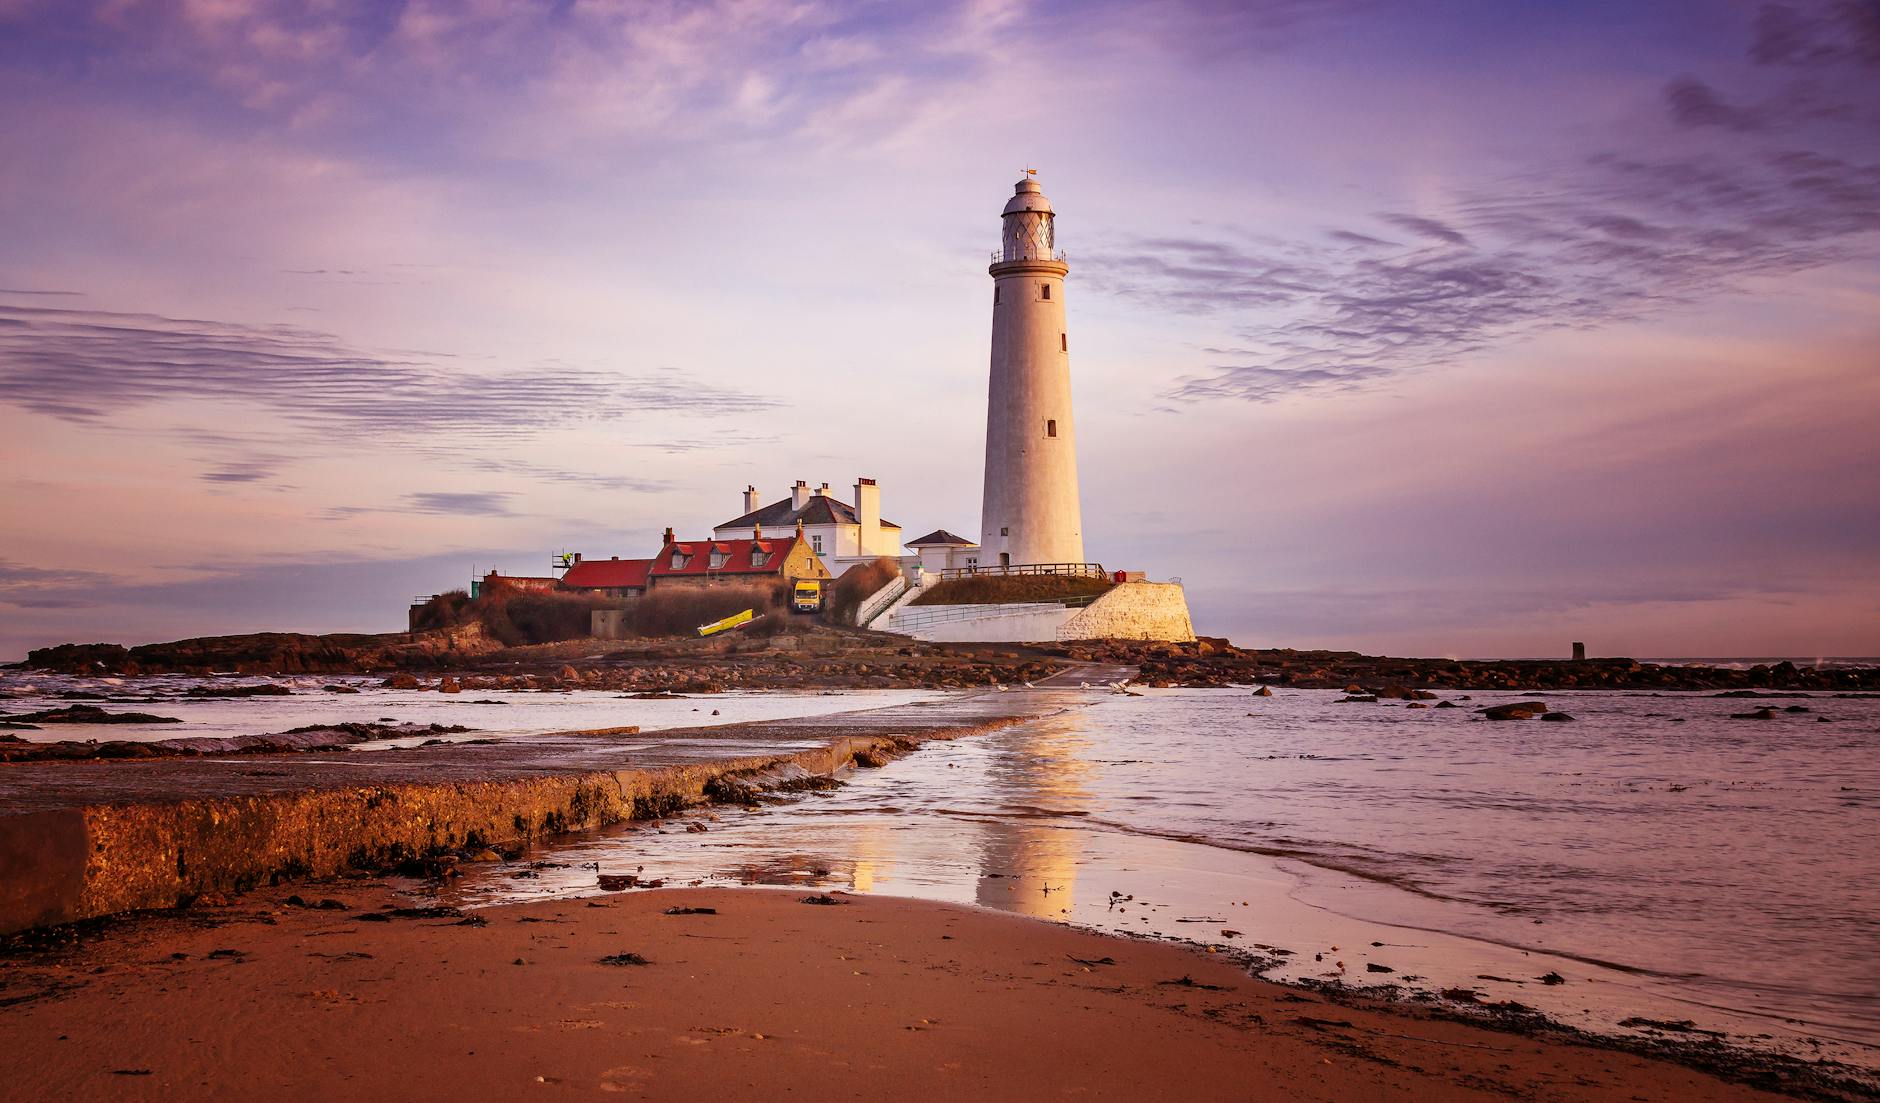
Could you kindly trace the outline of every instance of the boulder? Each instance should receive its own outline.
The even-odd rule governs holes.
[[[1493,721],[1520,720],[1530,719],[1544,715],[1549,711],[1545,703],[1537,701],[1525,701],[1488,707],[1482,710],[1486,719]]]

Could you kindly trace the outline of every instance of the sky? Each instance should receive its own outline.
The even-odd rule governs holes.
[[[1012,183],[1032,166],[1060,214],[1088,556],[1185,583],[1198,630],[1245,644],[1464,657],[1563,655],[1579,639],[1597,656],[1880,655],[1880,1],[1633,2],[1266,0],[1129,3],[518,0],[0,0],[0,660],[58,641],[135,642],[242,631],[401,630],[410,599],[467,584],[474,570],[544,575],[554,551],[646,557],[666,526],[694,535],[741,512],[741,491],[878,478],[886,515],[909,533],[978,530],[991,295],[985,266]]]

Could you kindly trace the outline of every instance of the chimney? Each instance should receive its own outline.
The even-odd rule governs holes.
[[[806,480],[798,479],[792,489],[791,499],[792,509],[800,511],[808,503],[810,492]]]
[[[578,552],[573,554],[572,558],[574,563],[578,563],[582,562],[583,554]]]
[[[672,545],[675,541],[674,529],[668,527],[664,530],[662,547]]]
[[[761,523],[753,525],[753,540],[763,540],[763,533]]]
[[[859,524],[858,541],[858,553],[864,555],[881,554],[881,517],[879,488],[874,479],[859,477],[854,487],[855,497],[854,505]]]
[[[754,512],[758,509],[758,493],[754,485],[748,485],[743,495],[744,506],[743,513],[748,514]]]
[[[829,497],[830,485],[826,482],[819,486],[815,493],[819,497]]]

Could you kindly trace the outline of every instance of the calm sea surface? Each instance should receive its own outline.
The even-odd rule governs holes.
[[[1575,722],[1484,722],[1473,708],[1537,695],[1475,694],[1455,709],[1336,703],[1341,694],[1316,691],[1174,690],[1099,697],[1086,707],[993,735],[930,746],[884,769],[856,772],[844,788],[752,812],[716,809],[705,833],[640,825],[587,837],[537,856],[567,865],[489,873],[457,890],[470,903],[595,891],[593,868],[689,882],[822,885],[969,902],[1108,928],[1294,950],[1280,976],[1381,984],[1415,976],[1428,988],[1460,984],[1604,1029],[1633,1014],[1785,1040],[1875,1065],[1880,1041],[1880,700],[1824,697],[1747,700],[1701,696],[1582,693],[1540,695]],[[1731,719],[1763,704],[1778,709],[1775,720]]]
[[[1812,695],[1763,700],[1625,693],[1475,694],[1452,709],[1338,703],[1338,692],[1280,690],[1261,698],[1244,689],[1066,693],[1056,716],[987,736],[931,745],[883,769],[853,772],[844,787],[752,811],[717,807],[690,815],[709,830],[687,832],[680,823],[635,825],[560,841],[521,863],[479,870],[447,891],[466,905],[596,892],[595,869],[702,883],[804,884],[967,902],[1109,929],[1293,951],[1274,976],[1472,988],[1606,1030],[1630,1015],[1686,1020],[1795,1051],[1828,1053],[1880,1067],[1880,699]],[[136,707],[190,721],[146,730],[50,728],[25,737],[110,738],[270,732],[305,723],[388,718],[517,732],[635,724],[658,727],[838,711],[935,696],[921,693],[739,694],[650,703],[601,694],[321,693],[314,679],[292,697],[206,702],[167,699],[186,679],[106,684],[0,673],[1,712],[45,707],[39,692],[80,687],[165,700]],[[1475,708],[1537,697],[1577,718],[1572,723],[1486,722]],[[1775,719],[1731,718],[1767,704]]]

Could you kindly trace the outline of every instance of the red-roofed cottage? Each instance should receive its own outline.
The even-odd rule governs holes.
[[[576,553],[573,563],[560,579],[561,588],[609,598],[621,599],[637,597],[644,594],[649,584],[649,572],[653,562],[649,559],[622,559],[615,557],[603,560],[589,560]]]
[[[690,541],[675,540],[672,530],[667,528],[660,553],[651,562],[647,583],[654,587],[675,584],[702,584],[730,580],[786,580],[831,578],[831,573],[807,541],[800,527],[788,536],[764,537],[760,527],[752,537]]]

